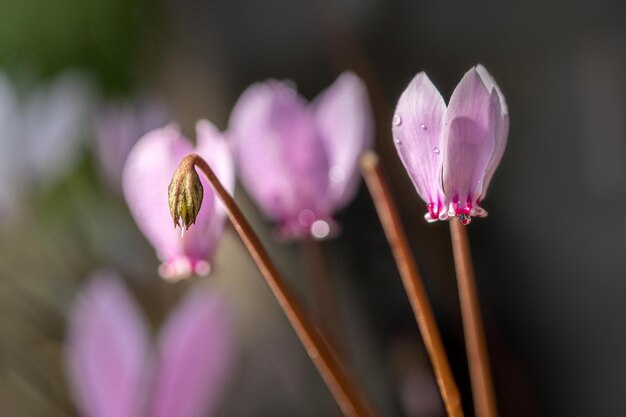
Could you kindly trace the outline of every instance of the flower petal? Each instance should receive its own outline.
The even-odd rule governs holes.
[[[361,79],[352,72],[344,72],[333,84],[319,95],[314,104],[315,120],[320,138],[326,149],[330,168],[328,174],[330,180],[328,194],[328,200],[331,205],[328,211],[334,211],[343,207],[353,198],[357,190],[360,178],[358,167],[358,161],[361,153],[372,146],[373,138],[373,117],[366,88]]]
[[[154,387],[151,417],[199,417],[212,415],[219,403],[233,359],[233,322],[227,305],[220,295],[197,288],[189,293],[167,320],[159,337],[158,365]]]
[[[252,85],[240,97],[231,114],[229,125],[234,138],[241,180],[247,191],[262,209],[268,217],[278,221],[297,221],[298,214],[306,208],[317,212],[320,206],[326,206],[320,201],[328,186],[328,162],[325,151],[316,134],[313,118],[306,102],[287,84],[272,80],[267,82]]]
[[[167,192],[168,186],[172,176],[182,158],[194,150],[188,140],[182,136],[174,126],[170,125],[164,128],[154,130],[143,136],[131,150],[124,168],[123,177],[123,190],[128,205],[140,229],[156,250],[159,258],[163,261],[175,259],[184,254],[184,250],[180,232],[173,227],[168,205]],[[201,210],[210,211],[211,204],[205,204]]]
[[[504,96],[494,79],[484,66],[478,64],[476,69],[485,85],[492,95],[497,94],[497,102],[499,109],[495,112],[501,116],[496,119],[495,148],[488,165],[484,181],[480,199],[481,201],[485,198],[487,190],[495,171],[501,160],[505,150],[507,142],[509,130],[509,118],[508,107]]]
[[[427,217],[431,220],[436,220],[444,200],[441,184],[442,161],[445,157],[445,150],[441,142],[443,130],[443,120],[446,109],[444,99],[423,71],[416,75],[402,94],[398,102],[392,123],[392,131],[396,148],[401,159],[420,197],[428,204],[437,205]]]
[[[120,281],[114,274],[102,272],[94,275],[87,285],[81,291],[70,312],[67,334],[66,359],[67,369],[71,390],[77,407],[85,417],[143,417],[146,359],[148,351],[148,339],[146,325],[135,304]]]
[[[495,149],[496,120],[499,116],[496,112],[498,107],[494,98],[486,88],[476,68],[472,68],[464,76],[454,91],[445,115],[444,147],[446,148],[443,170],[443,184],[448,204],[460,202],[461,207],[465,207],[467,202],[474,204],[480,196],[487,167]]]

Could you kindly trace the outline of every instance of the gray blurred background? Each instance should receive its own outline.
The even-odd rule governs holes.
[[[269,1],[131,0],[0,0],[0,69],[22,98],[27,97],[70,71],[90,112],[76,119],[75,141],[47,148],[36,126],[52,113],[45,108],[17,124],[13,118],[0,126],[0,321],[0,416],[13,417],[77,415],[65,385],[62,356],[66,312],[78,288],[96,268],[114,268],[123,276],[156,328],[191,283],[167,284],[158,277],[156,256],[135,225],[118,190],[105,184],[90,123],[104,102],[148,96],[158,99],[191,138],[196,119],[207,118],[224,130],[231,107],[248,84],[268,78],[292,79],[309,100],[348,68],[366,80],[376,116],[377,144],[425,280],[463,396],[467,416],[471,416],[471,399],[447,224],[425,224],[424,210],[390,143],[390,120],[397,98],[416,72],[425,70],[447,99],[465,71],[480,62],[490,70],[506,96],[511,116],[509,144],[484,204],[491,216],[473,221],[469,229],[501,416],[626,416],[626,265],[624,209],[626,202],[626,3],[617,1],[473,2],[378,0]],[[384,416],[444,416],[427,358],[397,272],[366,189],[362,188],[356,200],[337,217],[344,229],[340,237],[323,245],[341,304],[340,323],[346,356],[369,396]],[[227,230],[210,280],[224,288],[237,312],[238,357],[219,416],[336,416],[340,413],[233,231]],[[271,228],[239,187],[236,196],[301,298],[307,299],[304,258],[297,244],[284,245],[272,240]]]

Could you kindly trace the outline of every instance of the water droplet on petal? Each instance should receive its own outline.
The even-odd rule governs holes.
[[[440,149],[438,147],[434,147],[433,150],[434,153],[438,155],[440,154]]]
[[[426,125],[422,123],[421,125],[420,123],[420,128],[424,130],[428,130],[427,129]]]
[[[470,224],[471,220],[471,216],[468,214],[462,213],[457,216],[458,218],[458,220],[461,224],[466,225]]]
[[[395,113],[393,116],[392,123],[394,126],[400,126],[402,122],[402,119],[400,114],[399,113]]]
[[[402,140],[400,138],[396,137],[394,137],[394,142],[399,145],[402,144]]]

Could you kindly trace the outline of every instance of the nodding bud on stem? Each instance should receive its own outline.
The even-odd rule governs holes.
[[[199,177],[194,167],[196,158],[196,154],[190,154],[182,160],[175,172],[168,188],[168,196],[170,212],[175,226],[179,226],[182,230],[187,229],[195,222],[201,206],[203,197],[203,187]]]

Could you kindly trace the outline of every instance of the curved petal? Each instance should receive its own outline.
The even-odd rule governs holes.
[[[333,211],[344,207],[353,197],[357,190],[360,178],[358,167],[358,161],[361,153],[372,146],[373,140],[373,117],[367,92],[365,85],[359,77],[351,72],[344,72],[333,84],[319,95],[314,104],[315,111],[314,115],[317,128],[320,138],[325,147],[330,167],[328,174],[329,178],[328,201],[331,206],[329,210]]]
[[[485,198],[487,190],[495,171],[501,160],[507,143],[509,130],[509,118],[508,107],[504,96],[494,79],[484,66],[478,64],[476,69],[483,82],[492,95],[497,95],[497,99],[493,97],[494,101],[496,101],[498,106],[496,113],[500,116],[496,120],[495,146],[494,151],[488,165],[480,198],[481,202]]]
[[[190,292],[168,319],[161,332],[159,339],[158,352],[159,364],[155,378],[151,417],[201,417],[211,415],[215,412],[225,385],[232,362],[233,336],[232,318],[225,302],[217,293],[208,294],[205,290],[197,288]]]
[[[464,76],[452,94],[445,118],[444,146],[446,150],[444,159],[443,174],[443,182],[447,203],[452,205],[458,203],[461,209],[472,208],[467,203],[474,204],[480,196],[487,167],[495,149],[496,120],[499,116],[496,112],[498,107],[492,96],[485,86],[476,68],[472,68]]]
[[[307,104],[294,89],[284,83],[276,81],[270,81],[252,85],[240,97],[231,114],[229,125],[235,141],[235,146],[241,180],[247,191],[257,203],[268,217],[281,222],[297,221],[298,214],[305,209],[318,211],[328,184],[328,161],[324,149],[317,136],[312,116]]]
[[[80,292],[70,312],[67,334],[66,357],[67,371],[71,389],[76,405],[84,417],[143,417],[146,359],[148,351],[148,339],[146,325],[135,304],[118,278],[110,273],[97,273]]]
[[[181,135],[175,127],[170,125],[164,128],[151,131],[142,137],[132,149],[127,159],[123,173],[123,189],[126,201],[135,220],[140,229],[155,249],[159,258],[166,263],[168,270],[160,269],[165,277],[192,275],[193,265],[186,255],[181,233],[174,228],[168,205],[167,190],[173,174],[182,158],[194,150],[188,140]],[[197,218],[213,216],[213,203],[208,201],[214,194],[205,192],[205,201]],[[189,239],[189,232],[183,239]]]
[[[416,75],[402,94],[398,102],[392,123],[392,131],[396,148],[401,159],[420,197],[428,204],[432,204],[430,212],[426,217],[430,220],[437,220],[444,201],[441,183],[442,162],[445,157],[445,149],[442,145],[443,121],[446,110],[445,103],[441,95],[423,71]]]

